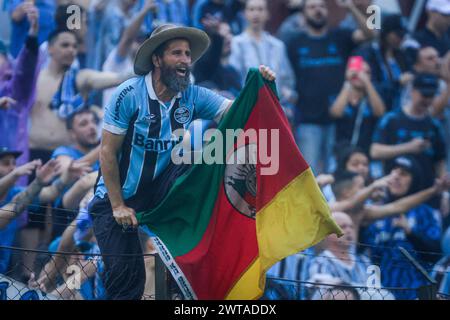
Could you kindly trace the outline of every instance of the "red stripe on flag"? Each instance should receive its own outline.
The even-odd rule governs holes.
[[[228,292],[241,275],[258,255],[258,249],[256,235],[256,227],[255,220],[247,217],[237,211],[229,202],[222,183],[217,200],[213,215],[206,231],[200,243],[190,252],[175,259],[181,268],[197,295],[198,299],[224,299]]]
[[[279,155],[278,172],[274,175],[261,175],[260,158],[257,167],[257,212],[270,202],[275,196],[280,191],[290,182],[304,171],[310,167],[303,158],[297,146],[289,124],[283,110],[278,105],[277,99],[271,89],[266,85],[260,89],[258,100],[245,126],[245,130],[252,128],[259,129],[268,129],[267,148],[269,156],[272,153],[270,129],[279,129],[279,140],[277,143],[279,150]],[[265,147],[261,146],[261,139],[258,139],[258,152]]]

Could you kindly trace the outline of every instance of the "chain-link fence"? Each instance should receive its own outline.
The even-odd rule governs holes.
[[[0,275],[0,300],[101,300],[106,299],[106,289],[103,281],[105,274],[102,254],[92,248],[82,248],[82,252],[51,252],[44,250],[28,250],[17,248],[0,246],[0,256],[10,255],[11,265],[6,272]],[[399,294],[416,296],[420,299],[427,299],[450,300],[450,296],[436,291],[432,285],[419,288],[379,288],[348,285],[287,280],[287,279],[268,277],[266,283],[266,288],[262,300],[394,300]],[[148,254],[139,257],[128,255],[117,256],[116,259],[144,259],[146,274],[144,294],[142,299],[149,300],[183,300],[183,296],[162,261],[157,255]],[[23,261],[32,256],[35,262],[32,268],[27,267]],[[132,276],[133,270],[128,270],[124,267],[123,273]],[[121,265],[127,266],[122,261]]]
[[[10,255],[11,265],[0,277],[0,300],[102,300],[106,298],[106,288],[103,280],[106,276],[102,255],[93,248],[83,248],[82,252],[51,252],[43,250],[29,250],[18,248],[0,246],[0,256]],[[155,255],[147,254],[139,257],[129,255],[115,256],[119,264],[125,268],[121,271],[124,275],[132,277],[133,270],[127,270],[127,264],[119,260],[136,259],[143,259],[146,273],[144,294],[142,300],[155,300]],[[29,257],[35,261],[33,267],[27,267],[25,262]]]

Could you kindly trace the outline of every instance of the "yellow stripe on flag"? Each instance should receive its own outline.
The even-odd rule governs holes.
[[[227,296],[227,299],[256,299],[262,295],[265,285],[265,272],[278,262],[286,257],[304,250],[316,244],[332,233],[342,235],[342,231],[331,217],[328,205],[319,188],[310,167],[294,179],[283,189],[262,209],[256,214],[256,223],[259,252],[259,256],[250,267],[240,278]]]

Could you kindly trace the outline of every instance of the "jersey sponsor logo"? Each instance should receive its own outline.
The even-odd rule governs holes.
[[[130,85],[131,86],[129,86],[122,90],[117,99],[115,105],[114,114],[114,118],[117,122],[120,118],[120,107],[123,101],[123,100],[128,93],[134,90],[134,87]]]
[[[189,109],[183,106],[181,106],[175,110],[174,113],[174,117],[177,122],[181,124],[185,124],[186,123],[190,120],[191,116]]]
[[[170,150],[174,148],[178,144],[182,142],[183,138],[181,135],[178,139],[174,136],[170,139],[162,139],[148,138],[140,133],[135,133],[133,141],[133,145],[144,148],[147,151],[153,151],[160,152]]]

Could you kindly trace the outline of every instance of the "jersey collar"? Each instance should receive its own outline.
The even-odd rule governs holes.
[[[165,108],[170,109],[174,104],[176,100],[177,99],[182,97],[182,95],[180,91],[176,96],[175,95],[172,99],[169,107],[162,101],[158,99],[158,98],[154,90],[152,82],[152,71],[145,76],[145,81],[148,93],[151,100],[157,100],[161,106],[163,106]]]

